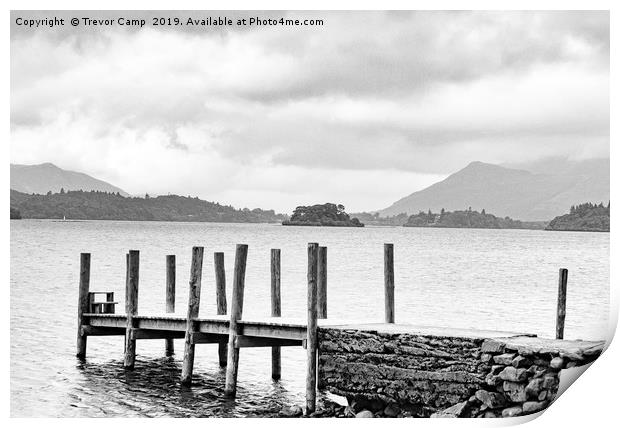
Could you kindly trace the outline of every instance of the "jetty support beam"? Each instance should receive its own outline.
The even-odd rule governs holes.
[[[83,314],[88,312],[89,308],[89,294],[90,272],[90,253],[81,253],[80,258],[80,273],[78,299],[78,309],[77,332],[77,352],[76,354],[78,358],[85,358],[87,346],[87,334],[82,330],[85,322]]]
[[[166,313],[175,313],[176,276],[176,264],[175,255],[166,255]],[[174,342],[173,338],[167,338],[165,341],[165,356],[171,356],[174,354]]]
[[[314,413],[316,406],[317,366],[317,347],[318,343],[317,330],[317,271],[318,249],[319,245],[316,243],[308,243],[308,269],[307,278],[308,282],[307,297],[307,312],[308,316],[307,323],[307,362],[306,385],[306,416]]]
[[[135,250],[130,250],[128,257],[128,274],[126,290],[126,299],[125,310],[127,319],[126,328],[125,346],[124,367],[128,369],[134,369],[136,354],[136,340],[132,334],[132,329],[135,327],[134,322],[134,317],[138,311],[139,268],[139,251]]]
[[[235,262],[233,282],[232,304],[231,309],[229,329],[228,352],[226,377],[224,394],[229,397],[235,397],[236,391],[239,357],[239,349],[235,345],[238,334],[238,322],[242,316],[243,308],[245,277],[245,273],[248,249],[248,246],[244,244],[238,244],[236,248]]]
[[[281,317],[281,253],[280,249],[271,249],[271,317]],[[278,380],[281,378],[281,350],[280,346],[274,346],[271,348],[272,356],[272,380]]]
[[[195,344],[191,341],[192,335],[196,330],[195,321],[199,314],[199,310],[201,289],[201,282],[204,247],[193,247],[192,252],[192,258],[190,274],[188,307],[184,347],[184,355],[182,368],[181,383],[184,385],[190,385],[192,379],[195,351]]]
[[[224,258],[224,252],[216,252],[214,255],[214,261],[216,285],[216,295],[217,315],[227,315],[226,285],[225,269]],[[225,367],[227,364],[227,341],[221,341],[218,346],[218,355],[220,367]]]

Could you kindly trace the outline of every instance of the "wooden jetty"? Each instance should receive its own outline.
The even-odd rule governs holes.
[[[184,344],[181,383],[191,386],[196,344],[218,344],[219,365],[226,368],[225,395],[235,397],[241,348],[254,347],[268,347],[272,349],[272,378],[278,380],[281,376],[281,346],[297,346],[307,349],[306,392],[306,414],[314,413],[316,404],[318,331],[319,326],[329,326],[327,319],[327,248],[315,243],[308,243],[307,318],[302,320],[281,318],[280,283],[280,249],[271,249],[271,317],[259,319],[243,318],[245,275],[248,247],[242,243],[236,246],[232,288],[232,300],[229,308],[226,299],[226,277],[224,267],[224,253],[214,252],[217,307],[217,314],[206,317],[199,317],[204,247],[193,247],[189,285],[187,317],[175,315],[176,261],[174,254],[166,257],[166,313],[161,315],[140,315],[138,308],[140,251],[130,250],[126,256],[125,313],[116,313],[113,292],[90,290],[90,254],[82,252],[80,262],[77,334],[77,357],[86,358],[88,336],[125,336],[124,367],[130,370],[134,368],[138,340],[159,339],[165,341],[165,355],[174,354],[174,339],[184,339]],[[385,326],[406,331],[408,327],[394,324],[394,244],[384,244]],[[567,270],[560,269],[557,337],[562,338],[565,312]],[[338,328],[357,328],[352,324],[337,324]]]

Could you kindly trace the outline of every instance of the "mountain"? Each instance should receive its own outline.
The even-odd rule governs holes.
[[[117,192],[124,196],[129,196],[126,192],[121,189],[101,180],[96,179],[86,174],[62,169],[51,163],[45,163],[38,165],[28,165],[10,164],[10,188],[25,193],[45,194],[49,191],[56,194],[62,188],[67,191],[68,190],[100,191],[113,193]]]
[[[507,216],[516,219],[528,221],[537,221],[548,220],[565,213],[566,208],[581,201],[608,202],[610,185],[609,172],[609,159],[596,159],[582,162],[555,161],[553,165],[538,166],[537,172],[480,162],[472,162],[464,168],[441,181],[399,200],[386,209],[378,211],[383,216],[396,215],[400,213],[414,214],[428,210],[439,211],[443,208],[450,211],[461,210],[470,208],[477,210],[485,209],[501,217]]]
[[[224,222],[279,223],[286,219],[285,215],[277,214],[272,210],[252,209],[237,209],[217,203],[206,201],[196,198],[173,195],[140,198],[136,197],[125,197],[118,194],[99,191],[72,191],[48,194],[27,194],[11,190],[10,195],[11,216],[16,211],[25,219],[52,219],[93,220],[163,221]]]

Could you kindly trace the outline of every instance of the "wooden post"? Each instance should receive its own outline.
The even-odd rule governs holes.
[[[175,311],[176,276],[176,260],[175,255],[166,255],[166,313],[174,313]],[[171,337],[165,340],[165,356],[171,356],[174,354],[174,341]]]
[[[192,252],[192,258],[190,274],[189,289],[187,320],[184,347],[184,355],[182,368],[181,383],[185,385],[191,384],[193,370],[195,351],[195,345],[192,341],[192,335],[195,331],[194,320],[199,314],[202,269],[204,249],[203,247],[193,247]]]
[[[281,312],[281,253],[280,249],[271,249],[271,317],[281,317]],[[272,379],[277,380],[281,379],[281,347],[275,345],[272,349]]]
[[[77,332],[77,357],[85,359],[87,346],[87,336],[83,334],[82,327],[84,324],[83,314],[89,312],[89,294],[90,272],[90,253],[81,253],[80,258],[80,273],[78,297],[78,309]]]
[[[317,270],[318,280],[317,298],[318,306],[318,319],[327,319],[327,247],[320,246],[318,250],[318,266]]]
[[[216,292],[217,314],[220,315],[227,315],[226,285],[225,269],[224,258],[224,252],[216,252],[214,255],[215,277],[216,281]],[[227,364],[227,343],[221,341],[218,345],[218,354],[220,367],[225,367]]]
[[[307,278],[308,282],[307,299],[307,311],[308,315],[307,324],[307,362],[306,385],[306,415],[309,415],[315,411],[316,405],[317,344],[318,340],[317,333],[317,271],[318,249],[319,245],[316,243],[308,243],[308,269]]]
[[[394,249],[393,244],[387,242],[384,246],[384,268],[385,302],[385,323],[395,323],[394,308]]]
[[[128,369],[133,369],[135,363],[136,353],[136,340],[132,333],[134,326],[133,316],[137,314],[138,308],[139,271],[139,251],[131,250],[128,257],[128,279],[126,291],[126,296],[125,309],[127,319],[125,341],[125,350],[124,367]]]
[[[564,330],[566,311],[566,297],[567,289],[568,269],[560,268],[559,271],[558,300],[557,307],[556,336],[556,339],[563,339],[564,335]]]
[[[228,353],[228,361],[224,394],[229,397],[234,397],[236,394],[236,389],[239,358],[239,348],[235,347],[236,338],[238,334],[237,322],[242,316],[243,307],[244,289],[245,274],[248,246],[243,244],[238,244],[236,250],[233,285],[232,299],[229,330]]]

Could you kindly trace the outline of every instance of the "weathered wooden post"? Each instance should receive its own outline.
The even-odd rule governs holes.
[[[134,323],[133,317],[137,314],[138,308],[139,271],[139,251],[135,250],[130,250],[128,257],[128,278],[126,290],[126,295],[125,310],[127,319],[125,341],[125,346],[124,367],[128,369],[133,369],[135,363],[136,353],[136,340],[133,333]]]
[[[226,315],[227,311],[226,288],[225,266],[224,261],[224,252],[215,252],[214,255],[215,277],[216,281],[216,293],[217,315]],[[220,367],[223,367],[227,365],[227,343],[221,341],[218,345],[218,354]]]
[[[385,299],[385,323],[395,323],[394,306],[394,246],[390,243],[386,243],[384,246],[384,277]]]
[[[317,300],[318,302],[318,319],[327,319],[327,247],[319,246],[318,253],[318,266],[317,270],[318,280]]]
[[[307,301],[307,311],[308,315],[307,324],[307,362],[306,385],[306,414],[308,415],[314,412],[316,408],[317,364],[317,346],[318,342],[317,331],[317,271],[318,249],[319,245],[316,243],[308,243],[308,269],[307,278],[308,282]]]
[[[175,299],[176,277],[176,264],[175,255],[166,255],[166,313],[175,313]],[[168,337],[165,341],[165,352],[166,356],[172,356],[174,353],[174,340]]]
[[[271,317],[281,317],[281,261],[280,259],[281,253],[280,249],[271,249]],[[281,379],[281,347],[275,345],[272,349],[272,379],[277,380]]]
[[[85,359],[87,346],[87,336],[83,334],[82,327],[84,324],[83,314],[89,312],[89,294],[90,272],[90,253],[81,253],[80,258],[80,273],[78,297],[78,309],[77,332],[77,357]]]
[[[567,289],[568,269],[560,268],[559,271],[558,299],[557,308],[556,335],[556,339],[563,339],[564,335],[564,329],[566,313],[566,297]]]
[[[190,274],[188,304],[187,319],[184,346],[184,355],[182,368],[181,383],[185,385],[191,384],[194,363],[195,349],[195,345],[192,341],[192,335],[195,331],[194,319],[198,317],[199,311],[201,288],[201,282],[204,247],[193,247],[192,252],[192,258]]]
[[[238,335],[238,321],[242,316],[243,309],[244,289],[245,273],[248,249],[248,246],[244,244],[238,244],[236,248],[231,311],[230,316],[227,367],[225,387],[224,394],[229,397],[234,397],[236,394],[236,389],[239,359],[239,348],[236,347],[236,339]]]

